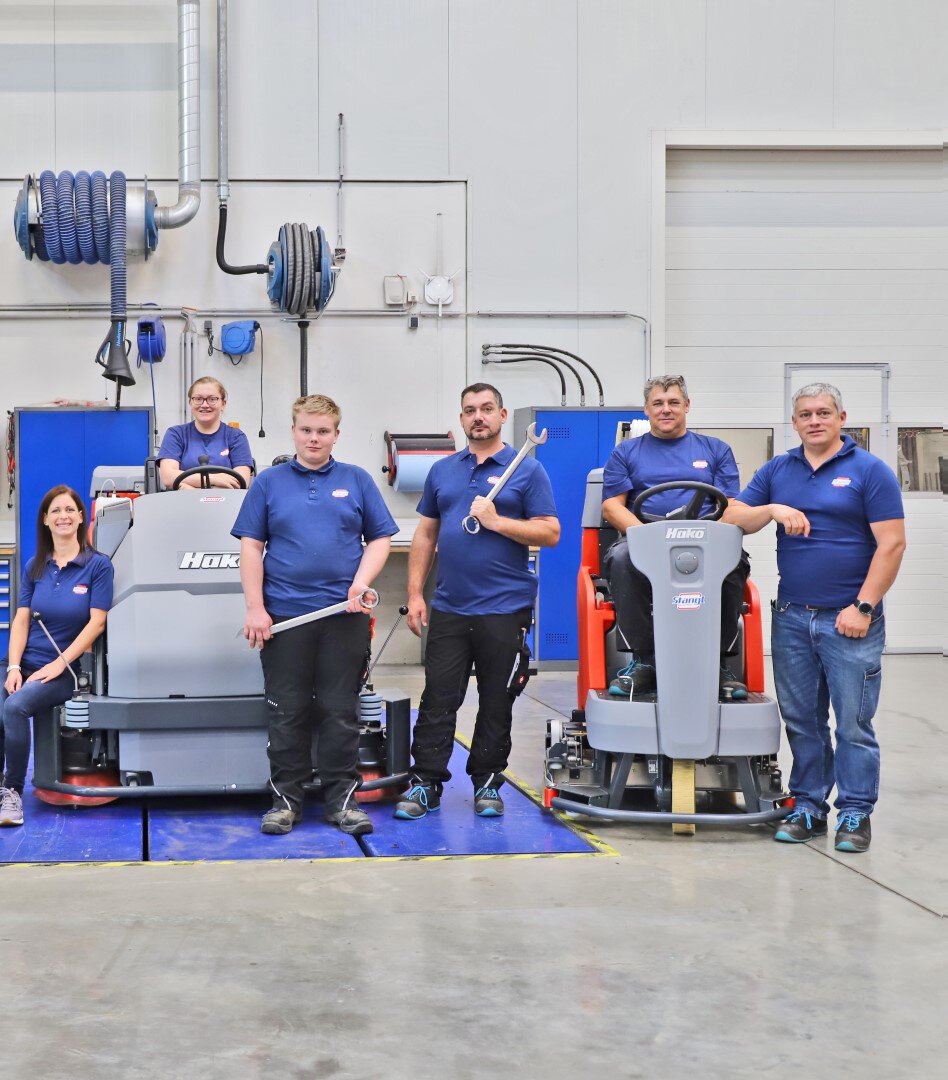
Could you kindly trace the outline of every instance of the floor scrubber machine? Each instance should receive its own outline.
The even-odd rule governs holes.
[[[106,630],[91,653],[91,688],[86,693],[80,684],[70,704],[34,717],[34,785],[40,797],[52,802],[103,803],[114,798],[253,794],[266,792],[269,770],[266,750],[268,721],[260,659],[239,633],[246,615],[239,574],[239,543],[229,534],[246,491],[208,486],[211,472],[228,472],[246,486],[236,471],[202,465],[178,475],[174,487],[188,475],[199,475],[206,486],[167,493],[155,491],[155,470],[144,467],[139,497],[97,498],[95,504],[92,544],[114,561],[114,596]],[[409,776],[410,701],[366,692],[361,697],[360,763],[364,782],[358,795],[401,790]],[[117,482],[106,467],[95,471],[92,495],[112,487],[134,489],[126,468]],[[315,773],[310,788],[319,789]]]
[[[583,541],[578,583],[578,611],[580,638],[579,707],[569,719],[548,719],[545,764],[545,805],[561,810],[620,821],[671,823],[675,832],[694,833],[696,823],[719,825],[755,824],[778,820],[791,811],[776,759],[780,741],[780,719],[776,703],[765,695],[760,604],[756,586],[747,581],[738,665],[749,691],[746,701],[722,700],[718,694],[721,582],[740,560],[742,533],[737,527],[720,522],[728,498],[711,485],[685,481],[651,487],[636,497],[632,510],[645,524],[627,530],[628,557],[652,584],[657,692],[625,698],[609,694],[609,683],[632,656],[620,648],[608,581],[600,576],[600,558],[618,536],[602,519],[602,469],[589,473],[583,516]],[[652,496],[671,489],[695,492],[671,518],[651,516],[644,508]]]

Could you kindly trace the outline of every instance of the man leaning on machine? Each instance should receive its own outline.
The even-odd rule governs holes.
[[[620,641],[632,655],[632,661],[618,673],[609,688],[610,695],[623,697],[655,691],[656,685],[651,585],[645,575],[632,565],[626,539],[627,528],[644,524],[630,509],[636,497],[650,487],[677,481],[696,481],[715,486],[731,500],[739,494],[739,474],[732,450],[723,440],[686,430],[690,401],[683,376],[662,375],[649,379],[644,386],[644,408],[651,429],[645,435],[618,444],[604,468],[602,516],[621,534],[603,558],[603,570],[609,579]],[[720,688],[734,700],[746,700],[747,688],[727,667],[727,657],[735,654],[745,584],[751,567],[745,552],[737,565],[725,578],[722,586]],[[645,505],[650,513],[674,518],[676,511],[687,503],[693,493],[685,490],[670,490],[650,498]]]
[[[794,393],[792,422],[802,444],[764,464],[722,519],[754,534],[774,520],[777,524],[778,597],[772,604],[772,653],[777,696],[793,757],[790,785],[796,808],[776,831],[775,840],[800,843],[827,832],[828,798],[835,783],[838,818],[835,846],[839,851],[862,852],[871,844],[870,818],[879,794],[880,754],[872,723],[879,699],[885,630],[882,600],[896,579],[905,547],[904,513],[899,485],[891,468],[841,433],[846,417],[839,390],[828,383],[813,383]],[[835,752],[828,722],[830,704],[836,717]]]

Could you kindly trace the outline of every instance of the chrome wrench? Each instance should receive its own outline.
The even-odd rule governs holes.
[[[545,427],[540,435],[536,435],[536,426],[534,422],[527,428],[527,440],[513,460],[512,460],[486,497],[489,502],[493,502],[496,497],[534,446],[541,445],[547,441],[547,431]],[[469,515],[462,520],[463,529],[471,535],[476,535],[480,530],[480,522],[476,517]]]

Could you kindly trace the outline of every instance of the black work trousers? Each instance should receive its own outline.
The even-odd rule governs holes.
[[[436,785],[439,792],[451,776],[447,766],[453,749],[458,709],[464,698],[473,661],[479,700],[475,728],[466,770],[477,789],[488,783],[499,788],[511,747],[511,730],[514,695],[507,688],[522,646],[523,635],[531,623],[530,607],[513,613],[466,616],[431,609],[425,658],[426,681],[413,734],[413,773],[420,781]]]
[[[277,634],[266,643],[261,654],[269,719],[268,753],[270,765],[270,783],[274,806],[299,811],[304,798],[303,785],[313,777],[312,742],[314,729],[318,731],[316,767],[320,777],[327,813],[342,808],[358,781],[359,717],[359,694],[370,647],[370,617],[365,614],[342,613]]]
[[[629,556],[627,540],[624,536],[610,547],[603,558],[603,573],[609,579],[621,647],[623,637],[629,649],[636,653],[654,654],[654,640],[652,614],[652,588],[648,578],[633,565]],[[721,655],[737,655],[738,623],[742,610],[744,587],[750,571],[749,557],[742,551],[739,563],[723,580],[721,598]]]

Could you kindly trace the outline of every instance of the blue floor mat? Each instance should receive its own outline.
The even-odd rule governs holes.
[[[65,863],[141,861],[143,857],[143,812],[140,804],[121,801],[97,807],[51,806],[35,797],[32,785],[28,783],[24,792],[24,826],[0,828],[0,863]],[[31,764],[27,776],[33,774]]]
[[[449,766],[453,778],[445,788],[440,810],[413,821],[393,819],[393,803],[383,803],[364,806],[373,821],[375,832],[361,839],[366,852],[373,856],[495,855],[593,852],[595,848],[508,783],[500,789],[505,806],[503,818],[479,818],[473,812],[473,789],[465,770],[468,750],[456,744]]]
[[[309,802],[304,810],[304,821],[285,836],[264,835],[260,831],[261,816],[270,806],[269,800],[253,799],[222,801],[206,799],[156,805],[148,809],[149,857],[151,861],[202,861],[289,859],[315,859],[364,856],[358,841],[323,822],[321,805]]]

